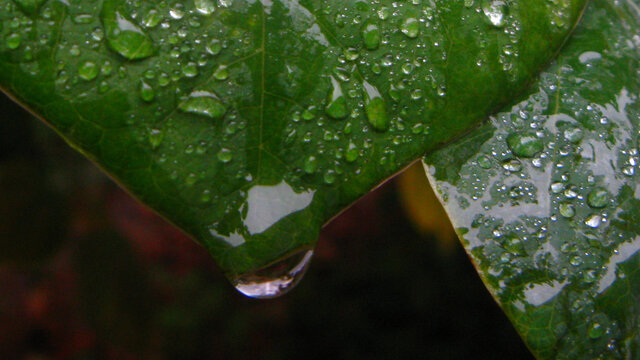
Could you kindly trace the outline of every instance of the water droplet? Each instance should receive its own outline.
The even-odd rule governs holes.
[[[379,9],[377,13],[379,18],[382,20],[386,20],[391,14],[391,9],[387,8],[389,7],[382,7]]]
[[[73,17],[73,22],[77,24],[90,24],[93,20],[93,19],[92,15],[88,14],[79,14]]]
[[[198,176],[194,173],[190,173],[189,175],[188,173],[186,180],[185,179],[185,184],[188,186],[193,186],[196,182],[198,180]]]
[[[162,73],[159,75],[158,82],[158,86],[159,84],[162,88],[163,87],[167,86],[170,82],[171,81],[170,76],[166,73]]]
[[[622,170],[623,174],[627,176],[633,176],[635,173],[635,168],[631,166],[625,166]]]
[[[311,261],[313,254],[313,250],[306,249],[297,252],[265,268],[249,274],[244,274],[230,280],[239,292],[249,297],[261,299],[274,298],[283,295],[294,287],[302,278]]]
[[[318,164],[317,158],[314,156],[309,156],[305,161],[304,165],[304,169],[305,173],[310,174],[314,173],[317,170]]]
[[[188,99],[179,105],[179,109],[185,112],[203,116],[214,119],[218,119],[223,117],[226,111],[226,109],[224,105],[215,94],[204,91],[195,91],[190,94]]]
[[[182,66],[182,74],[188,78],[192,78],[198,75],[197,63],[193,62],[188,62]]]
[[[561,192],[565,189],[565,185],[563,183],[559,182],[553,182],[550,187],[552,192],[555,194],[557,194]]]
[[[605,327],[601,325],[601,324],[597,322],[594,322],[589,326],[588,335],[590,338],[595,339],[601,337],[605,332]]]
[[[602,218],[600,215],[594,214],[592,215],[591,215],[585,220],[585,224],[590,227],[593,228],[597,228],[600,226],[602,219]]]
[[[410,63],[408,62],[404,64],[401,67],[402,72],[406,75],[410,75],[411,74],[413,70],[413,65]]]
[[[587,204],[593,208],[602,208],[606,206],[608,202],[609,198],[608,193],[604,188],[599,187],[592,190],[589,194],[587,198]]]
[[[409,17],[404,20],[400,28],[402,33],[406,35],[407,37],[411,38],[415,38],[418,36],[419,32],[419,21],[413,17]]]
[[[531,158],[544,149],[543,141],[534,134],[525,132],[526,133],[514,133],[510,134],[507,138],[507,143],[513,154],[519,157]]]
[[[164,137],[164,133],[161,130],[157,129],[151,129],[149,135],[149,141],[153,149],[155,149],[161,144]]]
[[[564,196],[569,199],[573,199],[577,197],[578,195],[577,189],[575,185],[571,185],[570,187],[565,189],[564,192]]]
[[[178,3],[174,8],[170,9],[169,13],[172,19],[179,20],[183,18],[185,13],[184,12],[182,4]]]
[[[222,48],[222,43],[217,39],[210,39],[207,44],[206,47],[207,52],[212,55],[217,55],[221,52]]]
[[[341,119],[346,117],[348,113],[347,107],[346,98],[343,93],[340,83],[332,76],[330,76],[332,88],[325,110],[326,114],[332,118],[337,119]]]
[[[155,97],[155,92],[153,88],[149,85],[143,81],[141,81],[140,86],[140,97],[146,102],[152,102]]]
[[[578,266],[582,264],[583,262],[582,258],[579,256],[575,256],[571,258],[570,263],[570,264],[574,266]]]
[[[503,162],[502,165],[505,170],[512,172],[517,172],[521,170],[522,170],[522,165],[520,161],[516,159],[510,159]]]
[[[576,215],[575,214],[575,209],[573,205],[568,203],[561,203],[558,208],[559,210],[560,215],[566,218],[571,218]]]
[[[370,50],[374,50],[378,48],[380,44],[381,40],[381,33],[379,28],[376,24],[370,23],[366,23],[362,29],[362,35],[364,42],[366,48]]]
[[[571,127],[571,128],[565,130],[564,133],[564,138],[569,141],[573,143],[578,143],[583,139],[584,135],[583,131],[579,128],[575,127]]]
[[[150,9],[144,17],[142,21],[143,25],[148,28],[152,28],[156,26],[160,23],[162,19],[162,15],[156,10],[154,9]]]
[[[138,60],[147,58],[151,56],[155,53],[155,47],[153,42],[147,34],[130,20],[123,15],[119,9],[121,2],[120,0],[104,0],[101,17],[106,33],[107,43],[111,49],[129,60]]]
[[[328,170],[325,174],[324,176],[324,180],[326,184],[334,184],[337,178],[336,174],[334,170]]]
[[[80,55],[80,49],[78,45],[72,45],[69,51],[70,55],[76,57]]]
[[[12,50],[18,48],[20,45],[22,40],[22,36],[20,34],[16,33],[12,33],[6,36],[6,44],[7,48]]]
[[[216,80],[218,80],[222,81],[228,79],[229,75],[227,67],[224,65],[220,65],[215,71],[213,75]]]
[[[491,161],[489,157],[485,155],[482,155],[477,158],[477,162],[480,167],[484,169],[488,169],[492,167]]]
[[[389,89],[388,93],[391,98],[395,101],[399,101],[401,97],[401,93],[399,89],[394,85],[392,84]]]
[[[307,121],[311,120],[315,118],[315,115],[313,111],[315,108],[316,107],[311,107],[309,108],[304,110],[302,114],[302,118],[306,121]]]
[[[502,0],[484,0],[482,6],[483,11],[489,24],[499,28],[506,26],[506,18],[508,14],[508,6],[506,2]]]
[[[336,67],[335,69],[334,67],[333,73],[338,79],[344,82],[348,82],[351,80],[351,76],[349,72],[346,70],[345,69]]]
[[[365,102],[365,112],[368,119],[373,128],[379,131],[386,131],[390,125],[390,121],[386,111],[386,105],[384,100],[376,87],[364,80],[362,84],[363,85]]]
[[[215,10],[215,5],[213,1],[209,0],[194,0],[195,7],[198,12],[204,15],[208,15],[212,14]]]
[[[90,61],[86,61],[79,67],[78,72],[79,77],[83,79],[83,80],[90,81],[96,78],[100,71],[99,67],[95,63]]]
[[[217,154],[217,156],[218,160],[224,163],[227,163],[231,161],[233,157],[231,150],[224,148],[222,148]]]
[[[347,150],[345,154],[345,158],[348,162],[352,162],[356,160],[357,159],[359,155],[359,151],[356,145],[352,142],[350,142],[348,146]]]
[[[354,61],[358,59],[360,55],[358,49],[356,48],[351,47],[344,50],[344,53],[346,60],[350,61]]]

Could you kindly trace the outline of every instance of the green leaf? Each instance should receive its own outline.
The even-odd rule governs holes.
[[[585,0],[462,1],[458,0],[395,2],[295,0],[255,1],[237,0],[159,1],[106,0],[102,1],[48,0],[35,12],[23,12],[22,1],[0,0],[0,44],[0,86],[52,125],[70,144],[96,162],[133,194],[189,234],[209,250],[220,266],[231,278],[270,264],[286,255],[314,246],[321,225],[377,184],[427,152],[465,132],[524,89],[542,67],[549,62],[565,40],[582,11]]]
[[[593,0],[589,6],[579,27],[552,67],[543,74],[531,92],[464,139],[426,157],[426,167],[465,246],[484,281],[535,355],[541,359],[637,359],[640,354],[640,182],[638,178],[638,136],[640,128],[640,50],[639,46],[640,10],[634,1]]]

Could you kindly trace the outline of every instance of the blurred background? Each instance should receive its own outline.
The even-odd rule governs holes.
[[[0,359],[391,359],[531,359],[527,349],[482,284],[457,240],[441,208],[430,191],[420,167],[415,167],[366,196],[324,229],[314,259],[303,281],[286,296],[273,300],[252,300],[234,291],[205,251],[125,193],[82,156],[72,150],[49,129],[0,93]]]

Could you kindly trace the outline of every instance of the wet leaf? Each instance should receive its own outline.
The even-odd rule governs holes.
[[[640,356],[640,276],[640,210],[638,170],[638,132],[640,124],[640,51],[638,39],[640,13],[634,1],[595,0],[591,2],[578,29],[552,67],[543,73],[531,92],[464,139],[426,157],[426,167],[465,246],[485,283],[536,356],[541,359],[631,359]]]
[[[47,1],[27,11],[23,0],[0,0],[0,81],[1,86],[52,125],[74,147],[95,161],[135,196],[187,232],[210,251],[222,269],[232,278],[262,268],[287,255],[314,247],[321,225],[371,188],[425,153],[463,133],[519,93],[552,58],[579,17],[585,0],[537,1],[420,1],[406,2],[334,1],[153,1],[149,0]]]

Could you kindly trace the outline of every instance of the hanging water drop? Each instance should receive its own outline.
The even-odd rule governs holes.
[[[194,91],[189,96],[187,100],[183,102],[178,106],[181,111],[198,115],[214,119],[218,119],[223,117],[226,111],[226,109],[224,105],[215,94],[205,91]]]
[[[309,265],[313,255],[313,250],[305,249],[297,252],[277,262],[272,265],[249,274],[245,274],[232,278],[231,282],[239,292],[249,297],[260,299],[274,298],[282,295],[291,290],[301,280]]]
[[[120,9],[122,2],[121,0],[105,0],[102,9],[101,18],[106,31],[107,42],[110,48],[122,56],[130,60],[138,60],[147,58],[151,56],[155,53],[155,47],[153,42],[147,34],[130,20],[124,16]]]
[[[373,128],[379,131],[386,131],[390,125],[390,120],[387,114],[385,101],[376,87],[365,80],[363,83],[365,106],[365,112],[369,122]]]
[[[348,113],[346,99],[345,95],[343,93],[340,83],[332,76],[330,76],[332,88],[325,110],[326,114],[332,118],[337,119],[341,119],[346,117]]]

